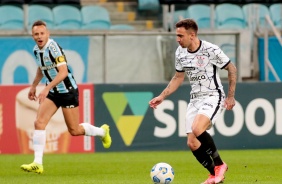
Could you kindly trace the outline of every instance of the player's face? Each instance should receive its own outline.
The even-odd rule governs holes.
[[[41,25],[39,26],[34,26],[32,29],[32,36],[34,40],[40,49],[42,49],[45,45],[47,42],[49,38],[49,32],[46,27],[47,26]]]
[[[176,34],[177,38],[176,39],[179,44],[182,48],[189,48],[190,44],[191,45],[193,38],[193,32],[191,30],[187,30],[183,27],[180,27],[176,29]]]

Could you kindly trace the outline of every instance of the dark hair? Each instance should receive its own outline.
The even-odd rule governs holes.
[[[32,28],[36,26],[42,26],[42,25],[46,27],[47,27],[47,25],[44,21],[40,20],[38,20],[34,22],[32,26]]]
[[[192,19],[183,19],[176,23],[175,27],[178,28],[183,27],[187,30],[190,29],[194,30],[197,35],[198,27],[198,26],[196,22]]]

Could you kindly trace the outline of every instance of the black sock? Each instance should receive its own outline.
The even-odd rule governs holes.
[[[201,165],[202,165],[211,173],[209,174],[215,175],[214,170],[214,166],[215,166],[213,161],[210,156],[206,153],[202,146],[200,146],[197,150],[193,151],[192,150],[193,155],[194,155]]]
[[[203,148],[207,154],[211,156],[214,162],[215,166],[222,165],[223,163],[218,152],[214,142],[213,139],[210,134],[205,131],[202,134],[197,137],[197,138],[201,143],[203,146]]]

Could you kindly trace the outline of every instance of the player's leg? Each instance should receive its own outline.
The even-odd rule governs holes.
[[[212,158],[214,162],[215,179],[215,183],[219,183],[223,181],[224,179],[224,175],[228,168],[226,163],[223,162],[219,154],[212,137],[210,135],[207,131],[204,131],[203,133],[198,136],[197,137],[197,138],[201,144],[205,152],[209,154]]]
[[[193,126],[192,127],[192,131],[199,141],[203,147],[206,152],[211,156],[214,162],[215,166],[215,183],[219,183],[223,181],[224,179],[224,175],[227,170],[227,165],[222,161],[212,137],[211,136],[206,130],[209,129],[218,117],[222,111],[224,99],[219,96],[213,96],[204,100],[203,104],[194,120]],[[218,103],[221,102],[223,103]]]
[[[202,164],[209,172],[209,174],[208,179],[202,184],[214,184],[215,182],[215,181],[214,163],[210,156],[206,153],[204,148],[199,141],[195,136],[193,133],[189,133],[187,138],[188,142],[187,143],[193,154],[200,164]]]
[[[104,147],[108,149],[111,145],[112,139],[111,141],[110,132],[109,126],[105,124],[100,127],[98,127],[94,126],[89,123],[83,123],[79,124],[79,109],[77,105],[77,107],[71,108],[62,107],[63,114],[66,122],[66,124],[71,135],[76,136],[82,135],[91,136],[97,136],[101,137],[102,142]]]
[[[198,113],[198,111],[202,103],[198,100],[191,100],[187,108],[186,117],[186,126],[187,140],[187,144],[190,149],[195,157],[201,165],[208,170],[209,174],[210,172],[208,179],[203,183],[206,184],[215,184],[214,179],[215,175],[214,170],[214,164],[211,158],[205,151],[203,147],[200,142],[192,132],[192,125]]]
[[[46,139],[46,133],[45,129],[49,121],[54,114],[57,110],[58,109],[54,102],[47,98],[40,104],[40,105],[38,110],[36,119],[34,123],[35,128],[33,136],[34,159],[34,161],[30,164],[23,164],[21,167],[24,171],[33,172],[41,174],[43,171],[43,152],[45,147]]]

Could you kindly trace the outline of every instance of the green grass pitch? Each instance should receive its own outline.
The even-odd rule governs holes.
[[[111,152],[87,154],[46,154],[44,157],[44,171],[42,175],[20,171],[20,165],[26,163],[33,161],[33,155],[0,155],[0,184],[30,184],[34,183],[47,184],[152,184],[150,177],[150,170],[157,162],[167,162],[175,169],[175,176],[173,184],[198,184],[204,181],[207,177],[208,173],[196,160],[190,151],[163,151],[157,152]],[[234,151],[224,150],[220,150],[221,157],[225,160],[229,167],[224,184],[282,184],[282,150],[276,150],[238,150]]]

